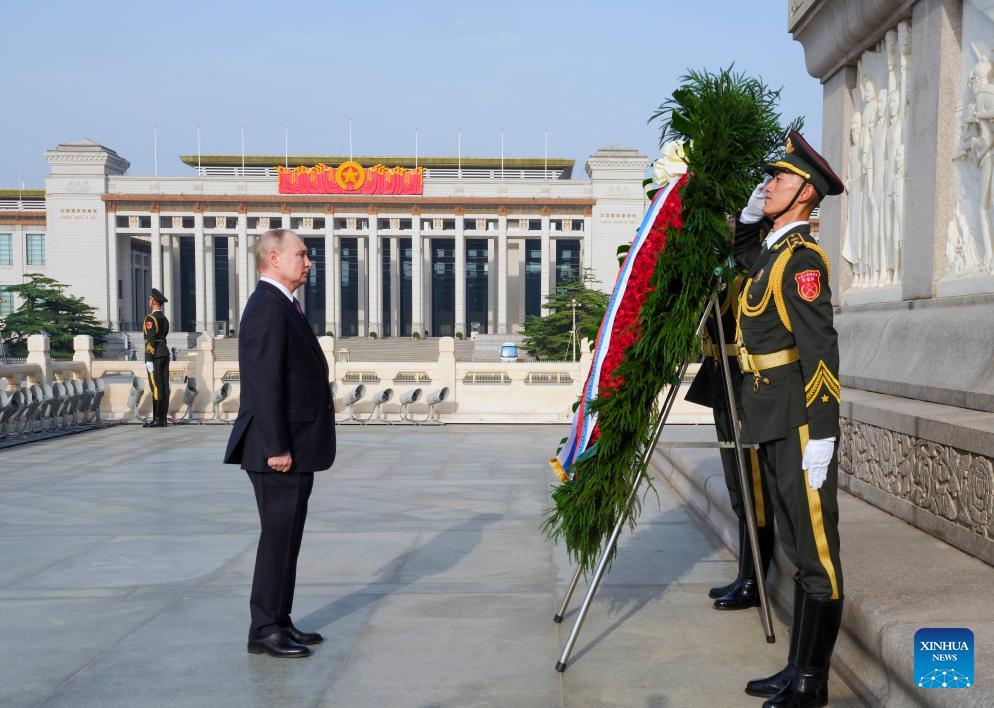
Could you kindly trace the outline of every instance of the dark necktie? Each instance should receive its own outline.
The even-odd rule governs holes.
[[[293,302],[296,310],[302,318],[307,319],[304,313],[301,305],[298,299],[294,297]]]

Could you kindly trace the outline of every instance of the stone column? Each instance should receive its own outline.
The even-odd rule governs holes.
[[[337,247],[335,241],[333,225],[334,221],[333,207],[325,207],[325,260],[324,267],[325,289],[325,331],[332,331],[338,336],[338,318],[336,312],[336,303],[338,299],[337,284],[338,286]]]
[[[369,207],[368,212],[368,251],[369,257],[367,261],[368,273],[368,318],[369,328],[367,333],[374,332],[379,336],[384,336],[381,325],[381,260],[380,243],[378,234],[377,211],[375,207]]]
[[[280,228],[285,229],[289,229],[291,225],[291,221],[289,209],[289,204],[281,204],[281,223]]]
[[[164,245],[162,256],[162,270],[163,274],[162,279],[163,286],[162,291],[168,301],[163,307],[163,312],[171,324],[171,328],[178,329],[176,302],[176,294],[174,288],[173,250],[172,246],[174,237],[170,234],[166,234],[162,237]]]
[[[496,259],[497,281],[497,333],[506,334],[510,332],[508,305],[508,274],[507,207],[499,207],[498,212],[498,239]]]
[[[237,224],[237,246],[236,267],[238,291],[236,310],[238,314],[239,326],[241,313],[244,308],[250,293],[249,274],[250,266],[249,239],[247,229],[247,217],[245,205],[240,205]]]
[[[584,268],[594,268],[593,257],[594,250],[593,246],[591,229],[592,215],[592,211],[591,207],[586,207],[583,216],[582,249],[583,256],[581,262]],[[601,287],[611,287],[607,284],[601,284]]]
[[[542,317],[550,313],[545,304],[551,288],[551,256],[550,251],[551,247],[550,226],[550,211],[548,207],[543,207],[541,213],[541,302],[542,306],[540,312]]]
[[[197,203],[194,207],[194,239],[195,261],[195,328],[198,333],[204,333],[206,326],[205,274],[205,252],[203,206]]]
[[[412,249],[412,286],[411,308],[412,333],[416,332],[420,335],[424,333],[426,319],[424,315],[423,294],[423,253],[421,237],[421,208],[415,205],[412,209],[412,233],[411,237]]]
[[[497,298],[496,293],[496,264],[495,262],[496,244],[494,239],[487,237],[487,248],[488,254],[487,283],[488,287],[487,292],[487,333],[496,333],[497,326],[496,303]]]
[[[158,204],[151,207],[151,236],[150,240],[151,260],[151,279],[152,287],[162,290],[163,286],[162,275],[162,255],[160,225],[160,217]],[[168,300],[169,296],[163,293]]]
[[[73,361],[84,364],[86,368],[84,378],[92,378],[92,364],[95,358],[94,353],[94,340],[92,336],[88,335],[76,335],[73,339],[74,354],[73,355]]]
[[[466,244],[464,230],[464,211],[462,207],[457,207],[455,211],[455,297],[454,301],[455,315],[455,333],[461,332],[468,337],[466,318]]]
[[[358,336],[365,336],[368,332],[368,296],[366,271],[368,263],[368,245],[366,239],[360,237],[356,239],[357,249],[357,326]]]
[[[333,235],[332,240],[334,247],[332,259],[332,275],[330,284],[334,292],[334,302],[332,329],[336,337],[342,337],[340,330],[342,325],[341,278],[341,241]]]
[[[390,240],[390,292],[391,300],[390,304],[391,322],[390,336],[399,336],[400,332],[400,265],[401,261],[400,246],[400,239],[393,236]]]
[[[108,246],[107,259],[108,294],[107,299],[107,318],[109,326],[115,329],[119,329],[120,318],[118,292],[118,248],[116,224],[116,212],[115,205],[111,203],[107,207],[107,242]]]
[[[953,151],[954,153],[960,85],[960,49],[962,0],[921,0],[913,7],[909,91],[914,109],[908,111],[904,236],[901,246],[902,262],[902,296],[904,300],[931,298],[935,293],[935,281],[942,277],[946,269],[946,233],[955,208]]]
[[[196,351],[196,375],[197,395],[192,406],[194,417],[202,419],[211,409],[210,400],[217,384],[215,380],[215,356],[214,349],[215,343],[214,338],[206,334],[202,334],[197,338]]]
[[[329,374],[329,382],[334,382],[336,378],[335,343],[335,338],[328,336],[320,336],[318,340],[328,366]]]
[[[238,295],[238,278],[237,267],[238,259],[237,236],[228,236],[227,260],[228,294],[227,328],[237,330],[238,323],[240,318],[240,309]]]
[[[50,354],[50,339],[48,335],[42,334],[28,335],[26,364],[38,367],[37,374],[29,374],[29,381],[34,384],[46,383],[52,381],[52,370]]]
[[[209,235],[205,237],[204,259],[205,285],[205,328],[212,337],[215,333],[213,323],[217,320],[216,303],[215,250],[215,242],[216,236]]]

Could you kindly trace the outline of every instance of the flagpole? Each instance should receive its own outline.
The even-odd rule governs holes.
[[[197,142],[197,163],[198,175],[202,175],[201,166],[201,136],[200,127],[199,124],[196,128]]]
[[[415,169],[419,168],[418,167],[419,147],[419,132],[417,128],[415,130]]]
[[[289,167],[288,160],[288,128],[284,125],[284,144],[285,162],[285,166],[288,170]]]
[[[461,129],[458,129],[457,133],[458,139],[458,158],[457,166],[458,164],[457,175],[460,180],[462,176],[461,171]]]
[[[153,126],[153,138],[154,168],[154,172],[155,176],[158,176],[158,169],[157,146],[157,126]]]
[[[245,176],[245,152],[244,129],[244,125],[241,128],[241,176]]]
[[[353,151],[352,128],[352,119],[348,117],[348,131],[349,153],[349,161],[352,162],[353,160]]]

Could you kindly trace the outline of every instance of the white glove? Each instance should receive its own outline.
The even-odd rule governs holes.
[[[766,187],[773,177],[767,175],[762,182],[758,184],[751,195],[747,204],[740,214],[740,222],[749,224],[758,222],[763,218],[764,214],[763,209],[765,204],[766,194]]]
[[[824,483],[827,477],[828,469],[834,452],[835,437],[824,439],[812,439],[808,441],[803,454],[802,469],[807,472],[809,486],[814,490],[818,490]]]
[[[152,374],[154,370],[154,366],[153,362],[146,362],[146,368],[149,374]]]

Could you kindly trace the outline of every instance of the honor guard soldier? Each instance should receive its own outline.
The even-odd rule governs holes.
[[[700,368],[687,393],[686,400],[712,409],[718,440],[722,443],[734,443],[733,423],[728,408],[725,380],[720,357],[727,357],[732,380],[733,394],[739,419],[744,417],[740,394],[742,374],[739,368],[736,344],[726,342],[722,352],[717,328],[712,318],[708,323],[701,344],[703,357]],[[717,610],[739,610],[759,606],[760,602],[752,549],[747,532],[746,518],[736,453],[733,448],[721,447],[720,454],[726,484],[732,508],[738,520],[739,546],[737,578],[728,585],[710,588],[709,593]],[[746,491],[752,497],[764,579],[772,559],[774,545],[773,512],[766,480],[761,470],[759,455],[757,449],[747,449],[744,455],[751,487]],[[758,244],[770,224],[764,219],[762,209],[765,197],[761,184],[735,224],[735,243]],[[720,308],[724,337],[732,337],[735,331],[739,291],[744,278],[739,274],[729,288]]]
[[[786,554],[797,568],[788,665],[774,676],[748,682],[746,693],[767,698],[764,707],[827,706],[828,671],[843,612],[843,578],[839,555],[837,487],[837,441],[839,433],[839,353],[829,286],[830,263],[810,231],[809,216],[824,196],[842,194],[844,185],[825,160],[795,131],[790,132],[783,158],[764,167],[769,176],[763,213],[772,221],[772,229],[758,248],[740,297],[737,336],[740,367],[744,375],[741,388],[746,442],[758,443],[771,494],[780,539]]]
[[[167,423],[169,396],[169,368],[170,354],[166,341],[169,330],[169,323],[162,311],[162,305],[168,301],[158,289],[153,288],[149,294],[148,304],[151,311],[144,319],[143,326],[145,345],[145,359],[149,383],[153,398],[153,419],[142,426],[144,427],[165,427]]]

